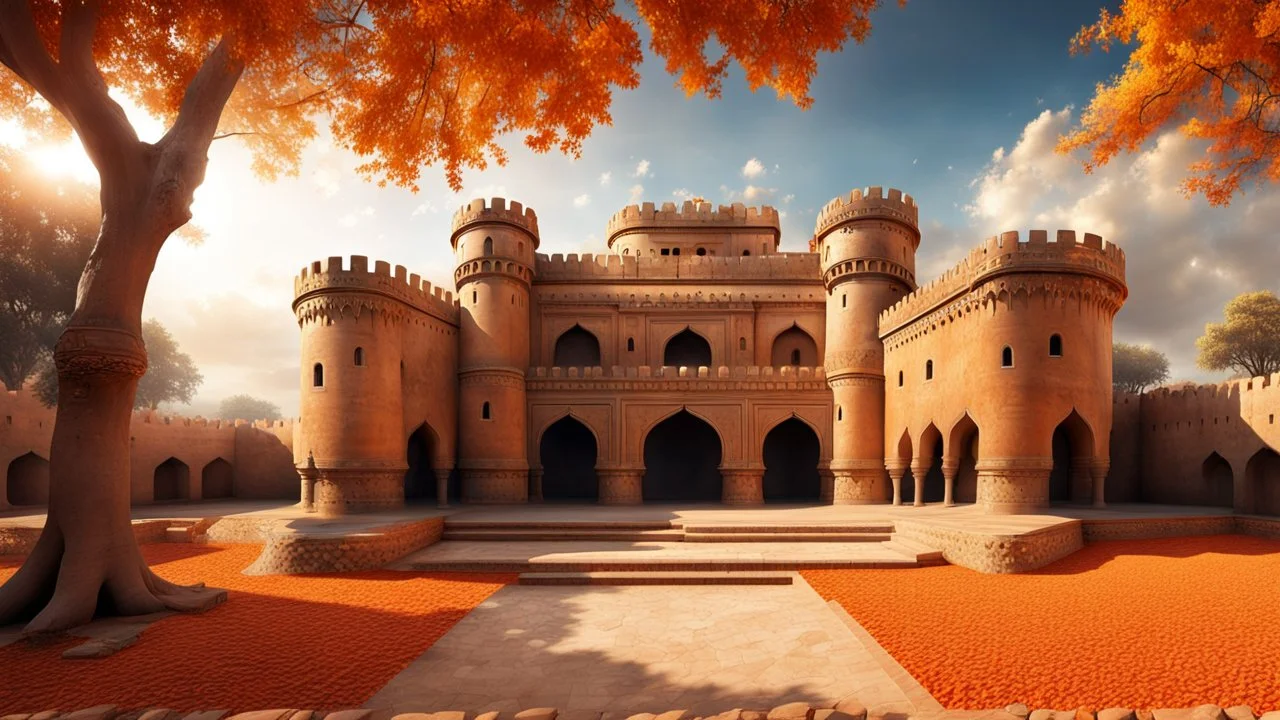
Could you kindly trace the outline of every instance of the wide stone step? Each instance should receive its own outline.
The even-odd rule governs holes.
[[[894,529],[893,523],[880,523],[836,524],[779,524],[775,523],[765,524],[716,524],[696,523],[683,525],[686,533],[748,534],[767,533],[832,534],[880,533],[885,534],[892,533]]]
[[[885,548],[912,558],[923,565],[932,565],[945,564],[946,562],[942,551],[919,542],[905,538],[895,533],[889,541],[882,543]]]
[[[445,521],[444,528],[446,532],[453,530],[540,531],[551,530],[659,530],[671,530],[674,524],[669,520],[574,521],[508,521],[456,519],[450,518]]]
[[[617,541],[654,541],[677,542],[684,540],[684,532],[677,529],[635,529],[603,528],[575,529],[558,528],[516,529],[460,529],[446,524],[442,540],[475,541],[580,541],[584,540]]]
[[[834,532],[770,532],[748,533],[696,532],[685,530],[684,542],[717,542],[721,543],[732,542],[883,542],[891,539],[891,533],[853,532],[842,533]]]
[[[720,585],[792,585],[794,575],[789,572],[760,572],[746,571],[736,572],[714,571],[593,571],[589,572],[533,572],[520,574],[518,581],[520,585],[554,586],[581,586],[588,585],[633,586]]]

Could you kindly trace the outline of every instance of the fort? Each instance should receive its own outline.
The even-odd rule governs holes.
[[[136,413],[133,423],[134,504],[218,498],[292,498],[323,516],[391,509],[412,501],[470,504],[581,501],[628,505],[665,501],[754,505],[776,501],[827,504],[973,504],[989,514],[1040,513],[1055,507],[1137,502],[1223,507],[1243,514],[1280,515],[1280,377],[1134,395],[1111,392],[1111,322],[1127,297],[1124,252],[1096,235],[1071,230],[998,233],[977,245],[954,267],[919,285],[914,261],[922,240],[915,199],[899,190],[871,187],[834,198],[820,210],[808,252],[779,252],[780,218],[775,209],[695,202],[630,205],[609,218],[603,253],[543,255],[535,211],[501,198],[473,201],[454,213],[450,241],[455,260],[453,292],[432,285],[402,266],[357,256],[312,262],[294,278],[295,310],[302,336],[301,418],[297,421],[228,423]],[[0,508],[44,503],[52,414],[23,390],[1,397],[0,466],[7,470]]]

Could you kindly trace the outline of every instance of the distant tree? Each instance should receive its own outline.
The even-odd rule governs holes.
[[[1197,365],[1206,370],[1222,370],[1233,369],[1249,377],[1266,376],[1280,371],[1280,299],[1269,290],[1241,294],[1226,304],[1224,310],[1225,322],[1206,324],[1205,333],[1196,343],[1199,350]]]
[[[271,402],[244,394],[239,394],[224,399],[219,406],[218,417],[225,420],[243,419],[248,420],[278,420],[282,416],[279,407]]]
[[[41,176],[27,157],[0,144],[0,339],[0,380],[10,391],[21,388],[43,357],[50,356],[54,345],[75,306],[77,284],[97,236],[100,216],[96,191],[91,186],[72,181],[57,181]]]
[[[1140,393],[1148,387],[1156,386],[1169,378],[1169,362],[1164,354],[1150,347],[1124,343],[1114,343],[1113,348],[1113,387],[1124,392]]]
[[[1096,45],[1105,51],[1115,44],[1135,44],[1122,74],[1098,85],[1093,98],[1081,117],[1081,128],[1062,138],[1057,149],[1063,153],[1086,147],[1090,152],[1086,171],[1105,164],[1121,152],[1136,152],[1153,133],[1175,124],[1184,136],[1210,141],[1204,158],[1192,165],[1182,187],[1187,194],[1202,193],[1213,205],[1227,205],[1244,181],[1280,181],[1280,120],[1277,116],[1277,90],[1280,86],[1280,2],[1256,0],[1123,0],[1117,13],[1103,9],[1097,22],[1081,29],[1071,42],[1072,53],[1083,53]]]

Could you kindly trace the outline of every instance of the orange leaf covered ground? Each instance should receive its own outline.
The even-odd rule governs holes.
[[[1280,541],[1235,535],[1098,543],[1034,573],[990,576],[952,565],[905,571],[804,571],[804,577],[826,600],[835,599],[946,708],[986,709],[1023,701],[1029,706],[1061,709],[1118,707],[1145,708],[1248,704],[1257,712],[1280,709]]]
[[[96,660],[63,660],[59,653],[78,642],[73,640],[46,647],[32,647],[20,642],[0,650],[0,714],[58,708],[66,711],[107,703],[129,708],[153,706],[185,710],[226,708],[238,711],[278,707],[329,709],[357,707],[435,642],[472,609],[516,576],[491,574],[434,574],[381,571],[325,575],[248,577],[239,573],[261,553],[260,545],[144,544],[142,553],[162,578],[181,583],[203,582],[230,590],[228,602],[205,614],[166,618],[147,629],[138,643],[110,657]],[[17,571],[21,558],[0,556],[0,583]]]

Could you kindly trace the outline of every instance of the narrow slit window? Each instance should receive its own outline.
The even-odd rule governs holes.
[[[793,349],[790,356],[791,360],[790,364],[794,366],[799,366],[801,363],[801,353],[799,349]]]
[[[1005,346],[1002,351],[1001,360],[1001,367],[1006,368],[1010,368],[1014,367],[1013,352],[1010,346]]]
[[[846,294],[842,294],[842,308],[846,308],[847,306],[847,292]]]
[[[840,406],[837,406],[837,421],[842,421],[843,418],[842,409]]]
[[[898,374],[898,386],[903,388],[904,382],[904,372],[900,370]]]
[[[313,367],[313,387],[324,387],[324,374],[323,365],[320,363],[315,363]]]
[[[481,419],[486,420],[491,420],[491,410],[489,401],[485,401],[482,406],[481,413]]]
[[[747,349],[746,338],[744,337],[740,337],[739,342],[739,347],[740,351],[744,351]]]
[[[491,237],[486,237],[484,241],[483,248],[483,253],[486,257],[493,254],[494,246],[493,241]]]
[[[930,380],[933,378],[934,366],[932,359],[926,361],[925,376],[925,380]]]
[[[362,347],[356,347],[354,351],[354,365],[358,367],[364,366],[364,351]]]
[[[473,296],[472,300],[473,304],[477,303],[478,299],[478,295],[477,291],[473,291]]]
[[[1049,340],[1049,357],[1062,357],[1063,351],[1063,344],[1061,336],[1058,334],[1052,334]]]

